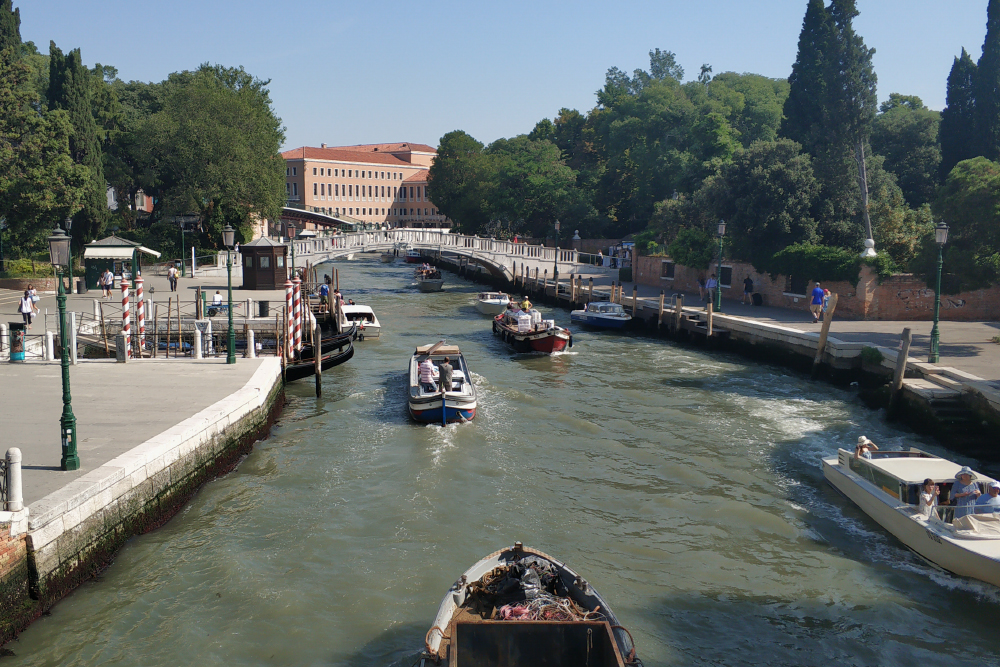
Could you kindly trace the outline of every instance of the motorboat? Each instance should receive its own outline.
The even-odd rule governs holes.
[[[418,264],[423,263],[423,259],[419,251],[415,249],[408,249],[404,257],[404,261],[407,263],[413,263]]]
[[[419,268],[414,271],[414,283],[419,291],[424,292],[433,292],[442,291],[444,281],[442,276],[440,270],[435,267],[429,268]]]
[[[383,263],[394,263],[396,256],[391,252],[384,252],[380,254],[380,261]]]
[[[350,360],[354,354],[353,340],[356,330],[352,327],[341,334],[328,338],[323,338],[321,344],[321,357],[320,364],[323,372]],[[305,344],[294,360],[289,361],[284,367],[284,379],[286,383],[306,378],[315,374],[314,346]]]
[[[498,667],[533,666],[566,667],[584,665],[595,667],[641,667],[631,635],[621,624],[608,603],[588,582],[565,564],[542,552],[517,542],[512,546],[489,554],[464,572],[445,594],[433,623],[425,636],[425,650],[421,658],[421,667],[444,664],[454,667],[489,665]]]
[[[364,305],[352,304],[345,304],[340,307],[342,330],[354,325],[357,327],[358,339],[363,340],[366,338],[380,338],[381,325],[371,307]]]
[[[541,313],[527,304],[528,310],[520,310],[506,309],[495,317],[493,323],[493,333],[519,352],[537,352],[548,353],[559,352],[572,346],[572,334],[570,330],[556,325],[554,320],[543,319]]]
[[[488,315],[496,315],[505,311],[510,300],[509,296],[505,293],[501,292],[482,292],[477,295],[476,309],[481,313]]]
[[[447,345],[442,341],[436,344],[417,347],[410,360],[409,369],[409,386],[408,409],[410,416],[416,421],[430,423],[462,422],[470,421],[476,416],[477,404],[477,395],[468,366],[458,347],[454,345]],[[429,358],[435,368],[435,378],[439,377],[438,369],[446,356],[453,368],[452,386],[442,393],[436,379],[432,391],[422,385],[419,379],[419,364]]]
[[[870,460],[840,448],[836,457],[824,458],[822,464],[824,475],[829,483],[904,544],[931,563],[957,574],[1000,586],[1000,513],[976,513],[997,508],[978,505],[973,506],[973,512],[954,518],[956,507],[948,502],[956,474],[963,466],[912,447],[901,451],[873,451]],[[929,478],[940,488],[938,504],[928,516],[921,512],[919,502],[922,484]],[[975,483],[979,485],[981,493],[986,494],[992,479],[975,472]]]
[[[583,309],[571,311],[571,321],[595,327],[617,329],[624,328],[632,318],[625,310],[623,305],[608,301],[590,302]]]

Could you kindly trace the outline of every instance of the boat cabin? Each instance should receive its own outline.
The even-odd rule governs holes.
[[[852,452],[842,449],[838,450],[838,463],[905,504],[917,506],[924,480],[930,477],[940,488],[937,510],[941,518],[950,520],[954,510],[950,503],[951,490],[956,480],[955,475],[963,466],[915,448],[898,451],[883,450],[871,452],[872,458],[856,457]],[[988,493],[988,485],[994,480],[977,472],[975,482],[984,495]]]
[[[586,311],[588,313],[600,314],[606,316],[614,316],[627,317],[627,314],[621,304],[610,302],[592,302],[587,304]]]
[[[478,294],[478,300],[483,301],[509,301],[509,300],[506,294],[501,292],[482,292]]]

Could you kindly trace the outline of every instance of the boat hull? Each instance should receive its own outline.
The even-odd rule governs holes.
[[[571,315],[571,321],[575,323],[582,324],[590,327],[608,329],[623,329],[631,319],[617,318],[605,318],[587,315],[579,315],[574,311]]]
[[[427,404],[408,404],[409,414],[413,420],[423,423],[442,423],[442,415],[441,400]],[[476,404],[452,407],[449,403],[445,408],[447,416],[445,422],[450,423],[459,423],[473,420],[476,415]]]
[[[315,374],[315,364],[312,358],[306,360],[287,364],[284,373],[284,379],[286,383],[303,379],[311,376]],[[323,354],[321,361],[321,367],[324,372],[348,361],[354,356],[354,347],[350,340],[347,340],[346,349]]]
[[[422,292],[437,292],[443,290],[443,279],[429,279],[425,280],[420,280],[416,281],[417,289]]]
[[[383,263],[393,263],[395,259],[394,255],[390,253],[382,253],[380,256],[380,261]]]
[[[418,264],[422,263],[423,259],[419,254],[414,255],[408,254],[404,257],[405,263]]]
[[[535,352],[550,354],[554,352],[561,352],[572,344],[572,334],[566,330],[559,328],[527,333],[521,333],[494,320],[492,332],[516,351],[524,353]]]
[[[907,506],[859,476],[844,470],[837,459],[823,459],[823,475],[831,485],[855,504],[865,513],[909,548],[927,560],[953,573],[1000,586],[1000,549],[996,558],[967,549],[960,543],[973,544],[978,540],[966,540],[950,536],[946,524],[922,519],[914,506]]]
[[[495,316],[503,312],[507,307],[507,302],[499,302],[493,303],[481,301],[477,301],[476,307],[479,312],[483,314]]]

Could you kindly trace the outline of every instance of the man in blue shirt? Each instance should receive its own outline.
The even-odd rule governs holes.
[[[811,299],[810,308],[813,318],[813,322],[815,323],[819,322],[823,304],[824,291],[821,287],[819,282],[816,282],[811,294]]]
[[[328,301],[329,303],[329,285],[325,283],[320,286],[319,290],[320,298],[320,312],[324,313],[328,312],[329,308]]]
[[[1000,512],[1000,483],[994,481],[989,484],[988,495],[983,495],[976,499],[976,513]]]

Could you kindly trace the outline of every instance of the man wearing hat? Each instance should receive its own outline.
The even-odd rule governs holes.
[[[977,507],[975,512],[979,513],[1000,512],[1000,482],[992,481],[988,488],[988,494],[979,497],[976,502]]]
[[[952,487],[951,496],[952,503],[955,507],[954,519],[957,519],[961,517],[974,512],[974,507],[981,493],[975,481],[977,475],[967,466],[963,466],[955,476],[956,480]]]

